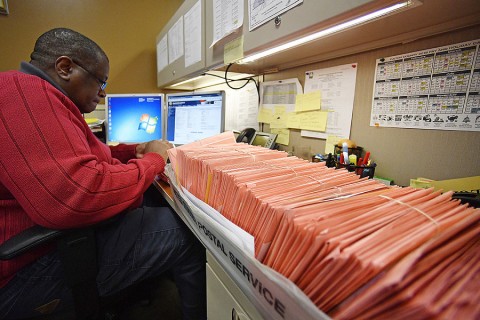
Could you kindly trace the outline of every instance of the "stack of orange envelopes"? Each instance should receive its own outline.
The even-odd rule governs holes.
[[[450,192],[443,193],[429,189],[418,189],[387,186],[374,180],[359,177],[353,173],[326,167],[323,163],[312,163],[296,157],[289,157],[283,152],[236,142],[232,133],[228,133],[170,150],[169,155],[179,183],[194,195],[253,236],[255,240],[255,258],[293,281],[321,310],[341,319],[404,318],[415,314],[420,317],[461,318],[477,318],[480,314],[480,308],[475,303],[480,297],[480,290],[475,290],[473,284],[479,283],[480,210],[471,208],[452,200]]]
[[[340,305],[331,315],[336,319],[478,319],[480,311],[479,299],[480,259],[480,243],[479,239],[480,229],[477,213],[467,217],[431,239],[406,256],[379,277],[373,280],[355,295]]]

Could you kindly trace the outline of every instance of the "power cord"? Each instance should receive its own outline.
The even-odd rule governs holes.
[[[231,67],[234,63],[230,63],[227,67],[225,71],[224,77],[214,74],[209,73],[207,72],[203,74],[216,77],[224,79],[227,86],[232,89],[237,90],[244,88],[251,81],[253,81],[256,87],[259,103],[260,101],[259,83],[252,77],[248,77],[239,79],[229,79],[228,76],[228,72]],[[245,81],[245,83],[238,87],[234,87],[229,83],[231,82],[235,82],[237,81]]]

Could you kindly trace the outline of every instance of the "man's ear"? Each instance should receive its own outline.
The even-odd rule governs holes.
[[[72,74],[73,70],[73,62],[70,57],[65,56],[62,56],[58,57],[55,63],[55,71],[58,76],[62,79],[66,80],[67,81],[69,80]]]

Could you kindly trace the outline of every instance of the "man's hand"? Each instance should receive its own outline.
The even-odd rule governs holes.
[[[166,163],[168,157],[167,150],[173,147],[173,145],[167,141],[155,140],[153,140],[148,142],[137,145],[136,150],[136,157],[140,159],[144,157],[145,154],[150,152],[154,152],[161,155],[164,159]]]

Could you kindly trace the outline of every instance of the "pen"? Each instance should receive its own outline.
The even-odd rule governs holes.
[[[361,166],[363,162],[363,158],[360,157],[357,162],[357,166],[356,173],[358,175],[362,173],[362,169],[358,168],[359,167]]]
[[[343,157],[345,164],[349,164],[348,147],[347,143],[345,142],[343,142]]]
[[[365,167],[368,163],[369,158],[370,154],[370,152],[366,152],[365,157],[363,160],[363,165],[365,165]]]

